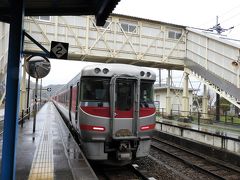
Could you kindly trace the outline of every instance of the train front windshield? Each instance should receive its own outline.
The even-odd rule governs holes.
[[[90,101],[105,102],[109,102],[110,100],[110,95],[109,91],[110,85],[110,79],[104,78],[98,78],[94,77],[94,78],[89,77],[87,78],[82,78],[81,85],[81,101]],[[151,81],[141,81],[140,88],[140,102],[141,106],[145,106],[146,107],[153,104],[153,82]],[[123,101],[122,100],[122,96],[131,97],[133,98],[133,89],[132,84],[128,82],[130,81],[120,82],[120,85],[118,81],[116,88],[120,93],[120,94],[117,99],[118,104]],[[133,99],[129,100],[124,103],[129,103],[127,110],[128,109],[130,108],[133,101]],[[130,93],[128,96],[124,93],[125,91]]]
[[[98,78],[83,78],[81,82],[81,101],[96,101],[105,102],[109,102],[109,87],[110,79]]]
[[[151,82],[147,81],[142,81],[140,87],[140,105],[143,106],[149,106],[151,104],[152,106],[153,102],[153,82],[149,81]]]

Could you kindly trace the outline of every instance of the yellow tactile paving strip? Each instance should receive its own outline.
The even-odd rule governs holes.
[[[53,180],[54,178],[54,171],[53,152],[53,147],[52,138],[50,130],[51,123],[50,123],[46,120],[44,127],[44,129],[40,139],[39,144],[35,152],[34,157],[32,164],[31,169],[28,180]]]

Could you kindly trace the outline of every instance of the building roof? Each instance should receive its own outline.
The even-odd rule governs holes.
[[[115,16],[117,16],[121,18],[131,18],[131,20],[142,21],[146,21],[152,23],[162,24],[171,26],[175,26],[179,28],[184,28],[184,30],[187,26],[176,24],[166,22],[155,20],[145,18],[133,16],[126,15],[122,14],[113,13],[110,15]]]
[[[238,48],[240,49],[240,44],[238,43],[236,42],[238,41],[232,41],[228,39],[220,38],[222,37],[216,34],[212,34],[208,32],[205,32],[205,31],[192,28],[189,27],[185,29],[189,30],[187,31],[193,32],[200,35],[210,38],[225,44],[233,47]]]
[[[154,90],[163,90],[167,89],[168,86],[166,84],[162,84],[160,87],[159,84],[155,84],[154,86]],[[170,90],[178,90],[182,91],[184,89],[182,87],[170,86]],[[191,88],[187,89],[190,91],[193,91],[193,89]]]
[[[25,16],[57,16],[70,15],[74,16],[81,15],[95,15],[97,23],[97,25],[99,25],[103,26],[105,22],[105,21],[109,15],[114,9],[120,0],[25,0],[24,2],[25,12]],[[12,18],[13,14],[11,14],[11,4],[15,1],[11,0],[0,0],[0,21],[7,21]]]

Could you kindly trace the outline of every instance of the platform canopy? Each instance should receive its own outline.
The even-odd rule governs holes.
[[[25,16],[63,16],[70,15],[74,16],[83,15],[95,15],[97,25],[102,26],[104,25],[105,21],[109,15],[113,10],[120,0],[25,0],[24,2],[25,12]],[[12,0],[0,0],[0,21],[8,22],[11,21],[11,10],[12,4],[16,1]]]

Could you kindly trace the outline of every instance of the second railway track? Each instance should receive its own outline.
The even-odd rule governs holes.
[[[154,137],[152,140],[152,148],[158,151],[160,151],[190,166],[195,169],[196,169],[205,174],[215,178],[217,179],[221,179],[234,180],[240,179],[240,168],[226,163],[222,161],[212,159],[206,156],[186,149],[177,145],[170,143],[158,138]]]

